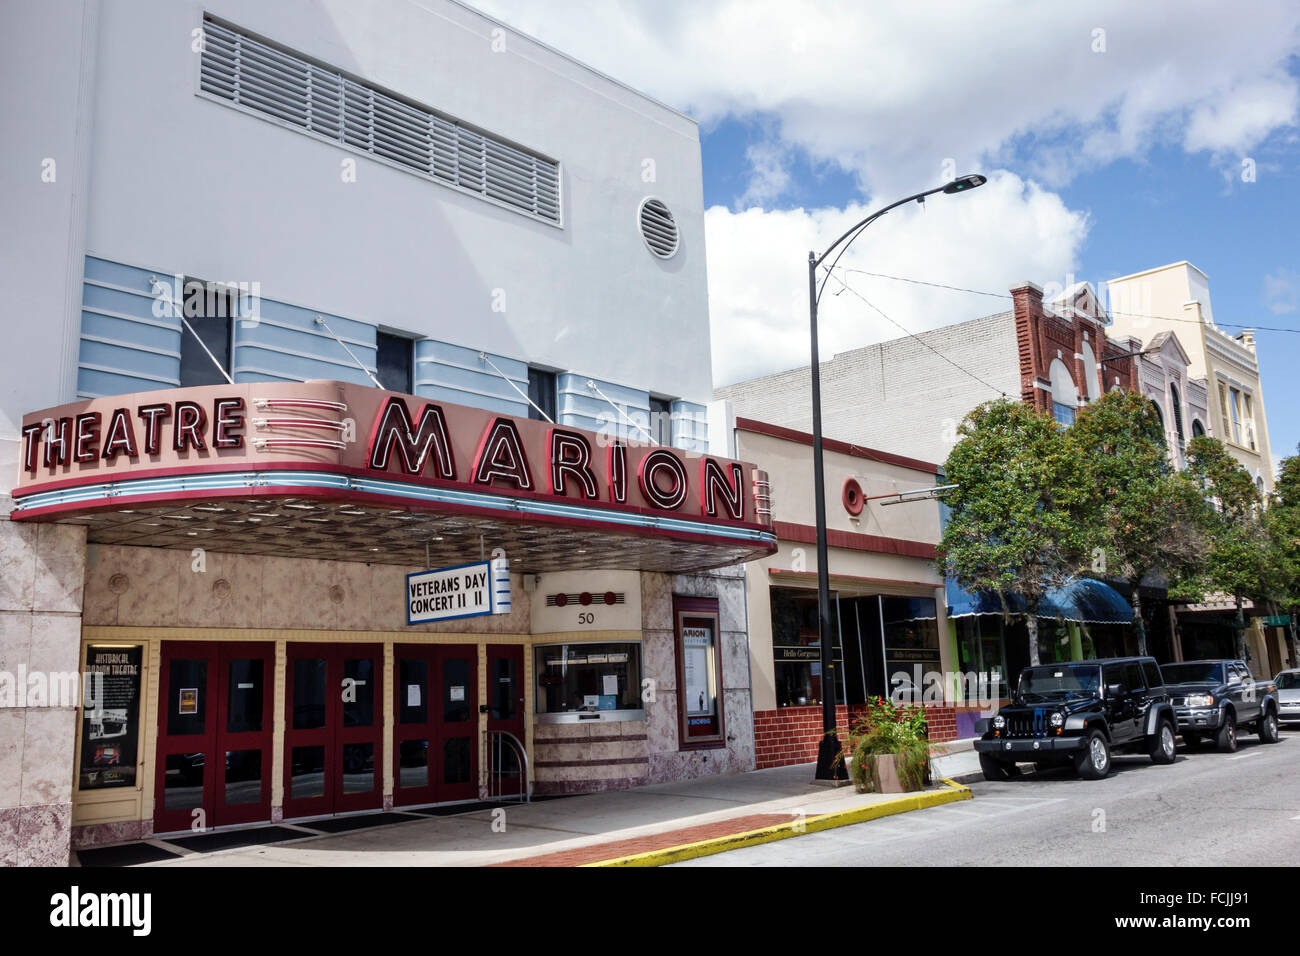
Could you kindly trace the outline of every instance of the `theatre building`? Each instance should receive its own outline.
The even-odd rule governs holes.
[[[10,17],[11,67],[49,94],[45,112],[21,109],[22,88],[2,91],[14,142],[37,143],[27,171],[6,163],[0,185],[25,233],[0,267],[8,297],[0,393],[0,863],[64,863],[71,849],[182,831],[526,795],[588,792],[755,767],[743,565],[776,552],[765,473],[737,457],[711,454],[706,408],[712,392],[698,128],[688,117],[454,2],[265,5],[251,1],[26,4]]]

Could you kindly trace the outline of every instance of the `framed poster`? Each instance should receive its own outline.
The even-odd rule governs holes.
[[[681,749],[713,748],[726,747],[723,711],[720,634],[718,604],[717,599],[673,596],[679,702],[678,706],[679,742]]]
[[[142,670],[142,646],[92,645],[86,648],[85,671],[87,685],[83,692],[81,751],[79,786],[81,790],[132,786],[136,783],[139,705]]]

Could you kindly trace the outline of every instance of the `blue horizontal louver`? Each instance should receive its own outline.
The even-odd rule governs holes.
[[[530,408],[524,397],[528,390],[528,369],[526,363],[496,355],[486,356],[491,363],[481,358],[477,350],[427,339],[415,342],[415,390],[417,394],[431,399],[482,408],[508,415],[528,417]],[[494,364],[505,377],[493,369]]]
[[[170,283],[169,276],[88,256],[85,261],[77,387],[78,398],[91,398],[179,386],[181,335],[181,321],[156,304],[159,300],[150,281],[153,276]]]

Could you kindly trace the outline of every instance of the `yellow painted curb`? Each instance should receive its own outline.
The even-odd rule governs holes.
[[[944,777],[941,781],[948,789],[900,795],[891,799],[852,809],[822,814],[754,830],[612,859],[581,864],[585,867],[653,867],[716,854],[743,847],[772,842],[804,834],[852,825],[883,817],[972,798],[974,794],[966,787]]]

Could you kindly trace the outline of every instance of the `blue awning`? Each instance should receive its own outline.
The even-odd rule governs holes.
[[[1038,615],[1040,619],[1059,619],[1077,623],[1100,624],[1127,624],[1133,621],[1132,607],[1116,590],[1104,583],[1092,579],[1080,578],[1062,587],[1048,591],[1040,605]],[[1003,605],[997,594],[992,592],[969,593],[962,588],[950,577],[946,582],[946,597],[949,608],[949,617],[962,617],[985,614],[1003,614]],[[1019,594],[1007,594],[1006,607],[1014,615],[1024,615],[1025,604]]]

